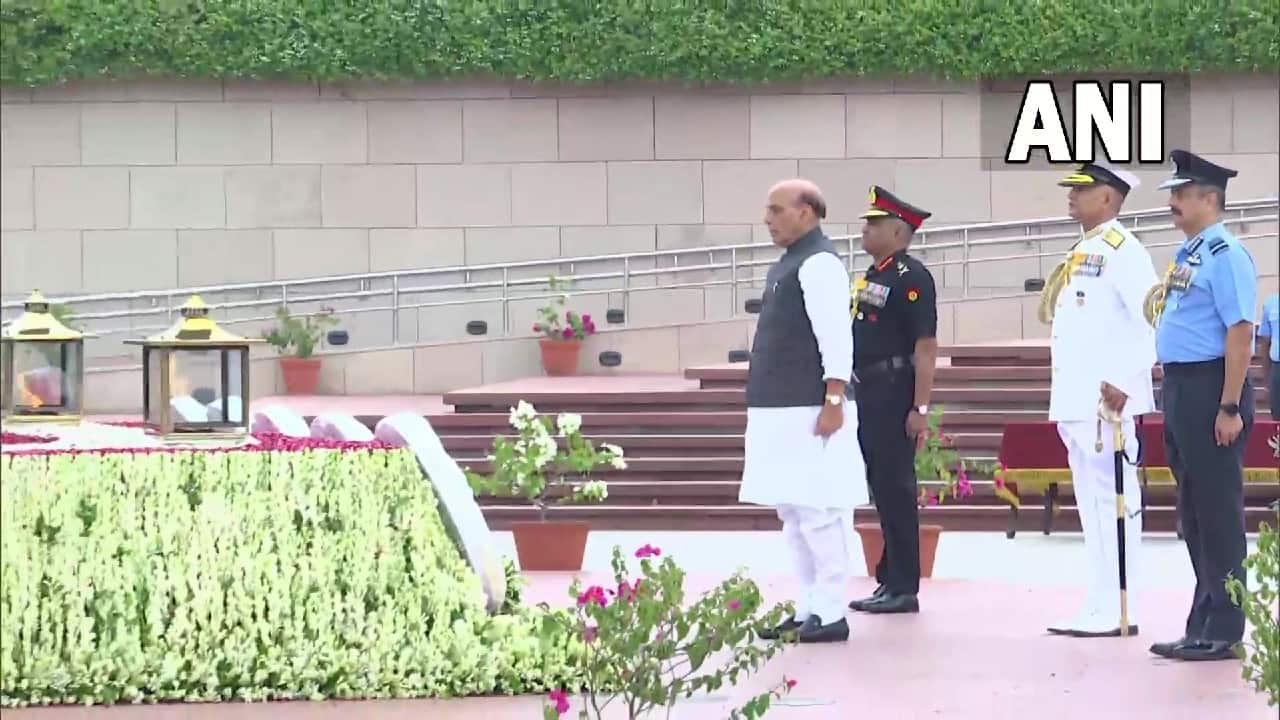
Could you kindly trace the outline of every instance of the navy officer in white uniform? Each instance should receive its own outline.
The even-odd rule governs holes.
[[[1104,422],[1101,452],[1096,449],[1100,401],[1120,420],[1127,457],[1136,460],[1138,449],[1134,418],[1155,410],[1152,371],[1156,361],[1154,332],[1144,316],[1145,294],[1159,281],[1148,249],[1116,218],[1128,193],[1140,183],[1134,174],[1101,161],[1085,164],[1058,183],[1068,188],[1068,212],[1082,226],[1082,234],[1057,269],[1045,300],[1050,305],[1052,373],[1049,419],[1055,422],[1066,451],[1089,565],[1088,593],[1076,616],[1049,627],[1050,633],[1078,637],[1120,636],[1119,554],[1115,504],[1114,436]],[[1142,532],[1141,493],[1134,464],[1123,464],[1126,573],[1129,599],[1129,634],[1137,634],[1134,582]]]
[[[776,184],[768,194],[765,220],[774,244],[785,250],[768,272],[751,352],[748,381],[745,467],[739,496],[741,502],[776,507],[801,591],[796,614],[781,625],[758,633],[766,639],[790,632],[801,642],[843,642],[849,635],[843,600],[851,574],[852,508],[868,501],[864,466],[858,440],[856,411],[846,389],[852,377],[853,344],[848,273],[821,226],[827,207],[818,186],[796,178]]]

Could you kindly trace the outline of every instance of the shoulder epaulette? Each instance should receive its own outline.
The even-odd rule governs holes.
[[[1229,249],[1229,246],[1225,240],[1221,238],[1217,238],[1209,242],[1208,247],[1211,255],[1217,255]]]
[[[1126,239],[1125,235],[1115,228],[1110,228],[1103,236],[1103,240],[1114,249],[1118,249],[1125,241]]]

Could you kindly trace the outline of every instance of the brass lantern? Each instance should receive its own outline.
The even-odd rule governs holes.
[[[52,314],[50,304],[38,290],[34,290],[24,304],[24,314],[12,322],[0,336],[0,373],[3,387],[0,391],[0,418],[7,422],[56,423],[78,423],[82,419],[84,378],[84,339],[92,336],[67,327]]]
[[[250,346],[263,340],[240,337],[221,328],[209,315],[209,309],[198,295],[192,295],[180,310],[180,320],[163,332],[145,339],[125,341],[143,347],[143,419],[149,433],[178,442],[241,440],[248,434],[250,401]]]

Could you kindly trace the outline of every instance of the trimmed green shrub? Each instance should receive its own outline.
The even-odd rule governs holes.
[[[0,705],[133,701],[409,697],[541,692],[575,684],[573,668],[581,661],[582,642],[555,631],[554,610],[511,607],[511,614],[487,616],[480,584],[450,540],[437,510],[437,500],[410,450],[311,449],[298,451],[6,454],[0,460],[0,611]]]
[[[101,2],[97,0],[6,0],[1,8],[0,83],[36,85],[74,78],[158,76],[181,77],[264,77],[331,81],[351,78],[410,79],[487,75],[511,79],[549,79],[574,82],[640,79],[700,82],[744,82],[853,75],[931,75],[950,78],[1009,77],[1051,73],[1104,72],[1273,71],[1280,66],[1280,5],[1271,0],[1123,0],[1111,4],[1090,0],[908,0],[873,4],[815,0],[626,3],[549,0],[517,3],[468,0],[381,0],[377,2],[306,0]]]

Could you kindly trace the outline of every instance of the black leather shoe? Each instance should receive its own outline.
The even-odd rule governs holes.
[[[1149,651],[1156,655],[1167,658],[1174,658],[1176,649],[1181,646],[1187,644],[1193,644],[1195,641],[1185,636],[1175,641],[1169,642],[1158,642],[1150,646]]]
[[[848,640],[849,632],[847,621],[843,616],[838,622],[823,625],[820,618],[815,615],[811,615],[800,628],[797,637],[799,643],[819,643],[842,642]]]
[[[1236,650],[1238,644],[1226,641],[1196,641],[1177,645],[1173,648],[1171,658],[1189,661],[1206,661],[1239,659]]]
[[[851,601],[848,606],[851,610],[860,611],[864,611],[867,604],[878,600],[886,594],[887,590],[884,585],[879,585],[871,596],[864,598]]]
[[[756,634],[760,639],[769,640],[777,639],[785,633],[793,633],[801,628],[804,625],[793,617],[789,618],[773,628],[767,628],[758,630]]]
[[[886,592],[883,596],[872,602],[867,603],[862,607],[865,612],[877,614],[916,613],[920,611],[916,594],[909,595]]]

